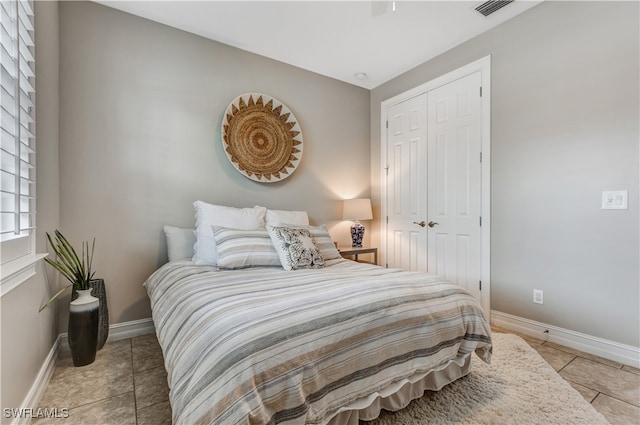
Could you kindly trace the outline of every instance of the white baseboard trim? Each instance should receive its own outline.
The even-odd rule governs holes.
[[[115,324],[109,326],[109,335],[106,342],[111,342],[124,339],[131,338],[155,332],[155,328],[151,318],[143,319]],[[65,349],[68,350],[68,334],[63,332],[60,336],[61,342],[61,349]]]
[[[23,408],[22,410],[23,414],[19,415],[13,415],[15,419],[10,423],[13,425],[26,425],[30,423],[32,419],[28,409],[36,409],[44,393],[54,371],[58,356],[61,339],[59,335],[51,348],[38,373],[22,404]]]
[[[152,333],[155,333],[155,328],[151,317],[146,319],[143,319],[110,325],[109,330],[109,336],[107,341],[115,341],[123,339],[131,338]]]
[[[499,327],[543,340],[553,342],[571,348],[595,355],[640,369],[640,347],[631,346],[593,336],[520,317],[494,310],[491,310],[491,324]]]

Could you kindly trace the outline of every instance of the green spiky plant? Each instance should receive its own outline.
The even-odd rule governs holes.
[[[61,289],[47,301],[44,305],[40,307],[40,312],[44,309],[60,296],[63,292],[72,287],[76,290],[83,290],[90,289],[90,283],[96,271],[92,271],[92,264],[95,245],[95,237],[90,250],[88,241],[83,241],[81,255],[79,256],[73,247],[60,231],[55,230],[55,239],[46,233],[49,244],[55,254],[56,259],[45,258],[45,261],[59,272],[64,277],[71,283]]]

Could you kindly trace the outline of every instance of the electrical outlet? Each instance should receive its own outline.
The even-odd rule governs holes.
[[[625,210],[628,209],[628,191],[624,190],[618,191],[602,191],[602,209],[621,209]]]
[[[534,289],[533,292],[533,302],[539,304],[543,304],[543,292],[542,290]]]

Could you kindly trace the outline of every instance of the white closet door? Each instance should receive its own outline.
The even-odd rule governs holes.
[[[388,219],[386,252],[387,266],[415,271],[427,271],[427,231],[417,223],[424,222],[427,216],[427,194],[426,190],[427,174],[427,95],[424,94],[390,107],[387,111],[388,122],[387,135],[387,204]]]
[[[442,276],[464,287],[480,301],[481,259],[481,191],[482,187],[481,158],[481,73],[477,72],[428,92],[428,162],[428,264],[428,271]]]

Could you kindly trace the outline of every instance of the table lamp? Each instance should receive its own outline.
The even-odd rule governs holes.
[[[362,247],[362,244],[365,228],[360,222],[359,220],[372,220],[372,208],[370,199],[366,198],[361,198],[359,199],[352,199],[344,200],[343,209],[343,220],[347,220],[356,222],[351,227],[352,247]]]

